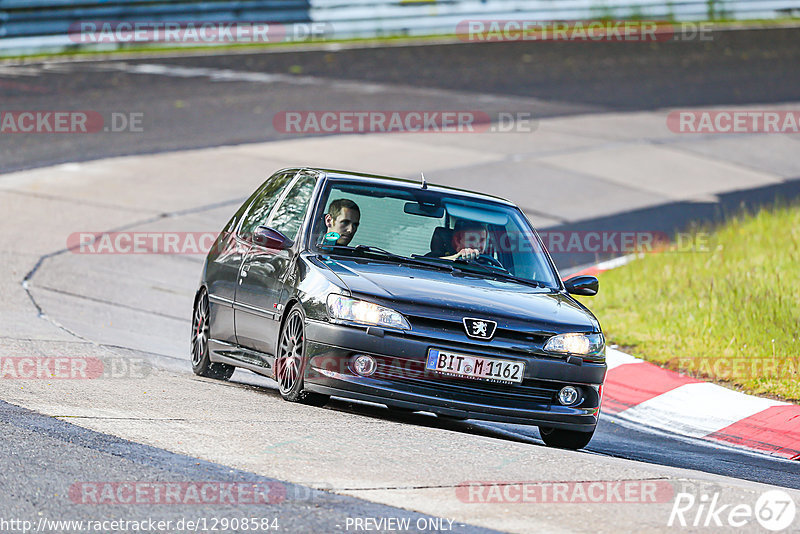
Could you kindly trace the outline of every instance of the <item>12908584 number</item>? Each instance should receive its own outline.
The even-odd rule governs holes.
[[[230,531],[250,531],[254,532],[276,530],[280,528],[277,518],[241,517],[222,517],[220,518],[213,517],[209,518],[199,518],[196,523],[196,529],[190,529],[202,532],[206,532],[221,531],[225,532]]]

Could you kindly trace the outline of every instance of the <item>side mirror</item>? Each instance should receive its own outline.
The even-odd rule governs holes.
[[[288,238],[278,231],[266,226],[258,226],[253,235],[253,240],[255,244],[269,249],[280,250],[285,250],[289,248],[294,244],[293,241]]]
[[[593,276],[587,276],[584,275],[580,276],[575,276],[563,282],[568,293],[581,296],[593,296],[597,294],[599,287],[599,282],[597,278]]]

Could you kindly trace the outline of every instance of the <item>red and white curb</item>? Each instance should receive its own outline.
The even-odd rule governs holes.
[[[595,276],[605,271],[613,269],[622,266],[639,257],[639,254],[630,254],[628,255],[622,256],[598,263],[589,267],[581,268],[578,270],[569,274],[568,278],[581,275]]]
[[[609,347],[607,351],[608,370],[603,390],[602,412],[619,420],[682,436],[706,440],[747,449],[793,460],[800,460],[800,405],[749,395],[665,369]],[[604,262],[572,274],[594,275],[625,264],[636,257],[631,255]]]
[[[609,347],[607,351],[608,370],[603,390],[602,412],[625,421],[675,434],[727,444],[794,460],[800,460],[800,406],[780,401],[749,395],[667,370]]]

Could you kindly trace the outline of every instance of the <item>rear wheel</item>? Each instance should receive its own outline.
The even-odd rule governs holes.
[[[289,402],[296,402],[318,406],[322,406],[328,402],[329,396],[308,391],[304,389],[304,373],[307,362],[305,353],[306,343],[304,332],[305,316],[301,306],[297,303],[290,311],[281,330],[275,364],[275,378],[278,383],[281,396]]]
[[[210,336],[210,325],[209,321],[210,313],[209,301],[207,292],[204,287],[198,295],[195,302],[192,324],[191,347],[192,369],[195,374],[205,377],[223,380],[229,379],[236,368],[226,364],[211,361],[208,343]]]
[[[539,427],[539,431],[542,439],[547,446],[558,448],[575,450],[583,448],[588,445],[592,438],[594,431],[588,432],[573,431],[553,428],[549,427]]]

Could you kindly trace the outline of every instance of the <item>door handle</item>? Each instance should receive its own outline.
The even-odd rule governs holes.
[[[251,264],[247,263],[249,264],[245,264],[242,269],[241,276],[242,278],[246,278],[248,274],[248,272],[251,266]]]

